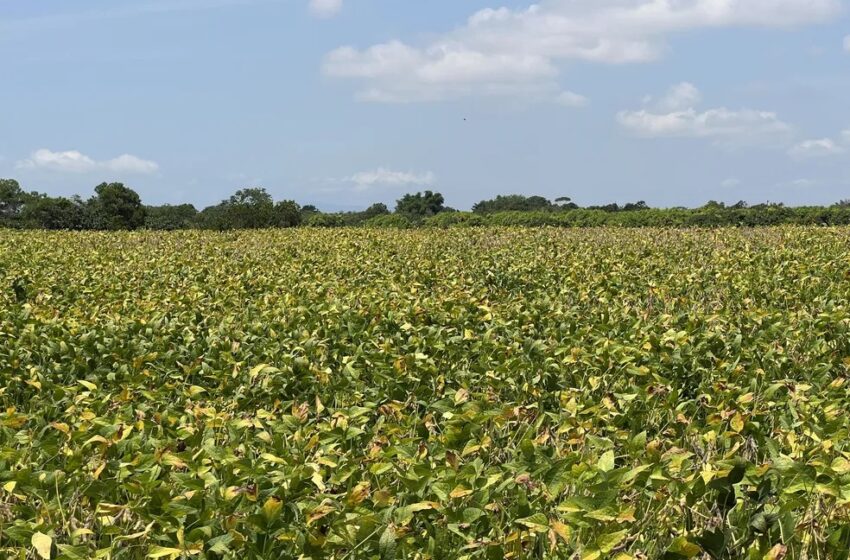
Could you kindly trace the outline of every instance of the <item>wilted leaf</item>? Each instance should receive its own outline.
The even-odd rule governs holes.
[[[46,560],[50,560],[53,540],[50,536],[40,532],[35,532],[32,536],[31,543],[34,548],[40,557]]]

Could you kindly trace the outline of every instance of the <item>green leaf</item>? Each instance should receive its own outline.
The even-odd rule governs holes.
[[[616,548],[625,538],[628,534],[628,529],[610,533],[600,536],[597,540],[597,546],[603,553],[607,554]]]
[[[394,526],[390,523],[383,532],[379,540],[379,551],[381,560],[394,560],[396,555],[397,540],[396,539],[396,532]]]
[[[517,520],[517,523],[526,527],[535,532],[546,532],[549,528],[549,521],[543,513],[537,513],[532,516]]]
[[[483,510],[476,508],[465,508],[462,513],[461,517],[462,517],[464,523],[470,524],[474,522],[486,514]]]
[[[717,528],[712,531],[706,532],[695,539],[705,552],[709,554],[713,559],[718,560],[723,557],[726,551],[727,543],[727,537],[723,530]]]
[[[89,548],[85,546],[75,546],[64,544],[56,544],[60,554],[59,558],[63,560],[88,560],[91,556]]]
[[[224,555],[231,552],[229,546],[234,540],[232,536],[227,534],[210,539],[207,543],[207,550],[220,555]]]
[[[673,541],[667,551],[674,554],[679,557],[688,559],[693,558],[702,552],[702,548],[698,545],[691,542],[685,537],[680,536]]]

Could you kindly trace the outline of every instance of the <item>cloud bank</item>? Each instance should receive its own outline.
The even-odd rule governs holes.
[[[20,169],[36,169],[67,173],[89,173],[103,170],[117,173],[140,174],[152,174],[159,170],[159,165],[155,162],[147,160],[128,154],[121,155],[115,158],[103,161],[98,161],[76,150],[56,152],[46,149],[41,149],[32,153],[29,158],[17,162],[16,167]]]
[[[793,128],[781,120],[774,112],[744,108],[736,110],[725,108],[698,109],[694,106],[701,101],[702,97],[698,89],[688,82],[673,86],[661,100],[654,104],[639,110],[622,111],[616,116],[620,125],[637,136],[648,138],[669,137],[692,138],[709,138],[720,144],[781,144],[789,141]]]
[[[553,99],[561,89],[558,85],[562,67],[570,61],[615,64],[638,63],[655,60],[663,55],[668,37],[689,30],[747,27],[770,27],[779,28],[811,24],[830,20],[841,12],[841,0],[542,0],[524,9],[483,9],[471,15],[463,26],[421,44],[411,44],[397,40],[362,48],[343,46],[327,54],[322,68],[328,76],[356,81],[361,86],[357,96],[363,100],[378,102],[409,102],[434,101],[469,95],[522,95]]]

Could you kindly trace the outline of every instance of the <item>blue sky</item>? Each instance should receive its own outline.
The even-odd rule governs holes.
[[[277,199],[290,198],[331,210],[360,208],[379,200],[390,204],[404,193],[427,189],[443,192],[449,204],[461,209],[497,194],[518,193],[573,197],[580,205],[642,199],[657,206],[698,205],[708,200],[828,204],[850,196],[850,3],[845,0],[541,0],[538,4],[517,0],[33,0],[0,0],[0,63],[4,78],[0,99],[0,177],[16,177],[27,190],[88,196],[99,181],[119,180],[136,189],[147,203],[214,204],[242,186],[265,186]]]

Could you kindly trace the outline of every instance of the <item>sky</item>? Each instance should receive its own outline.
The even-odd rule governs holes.
[[[500,193],[568,197],[582,205],[643,200],[654,206],[699,206],[709,200],[827,204],[850,198],[850,0],[538,0],[241,0],[0,0],[0,177],[16,178],[24,188],[58,196],[89,195],[100,181],[120,181],[137,190],[147,204],[215,204],[241,187],[263,186],[274,196],[332,211],[363,208],[374,202],[394,203],[402,194],[428,189],[444,193],[447,204],[461,210]]]

